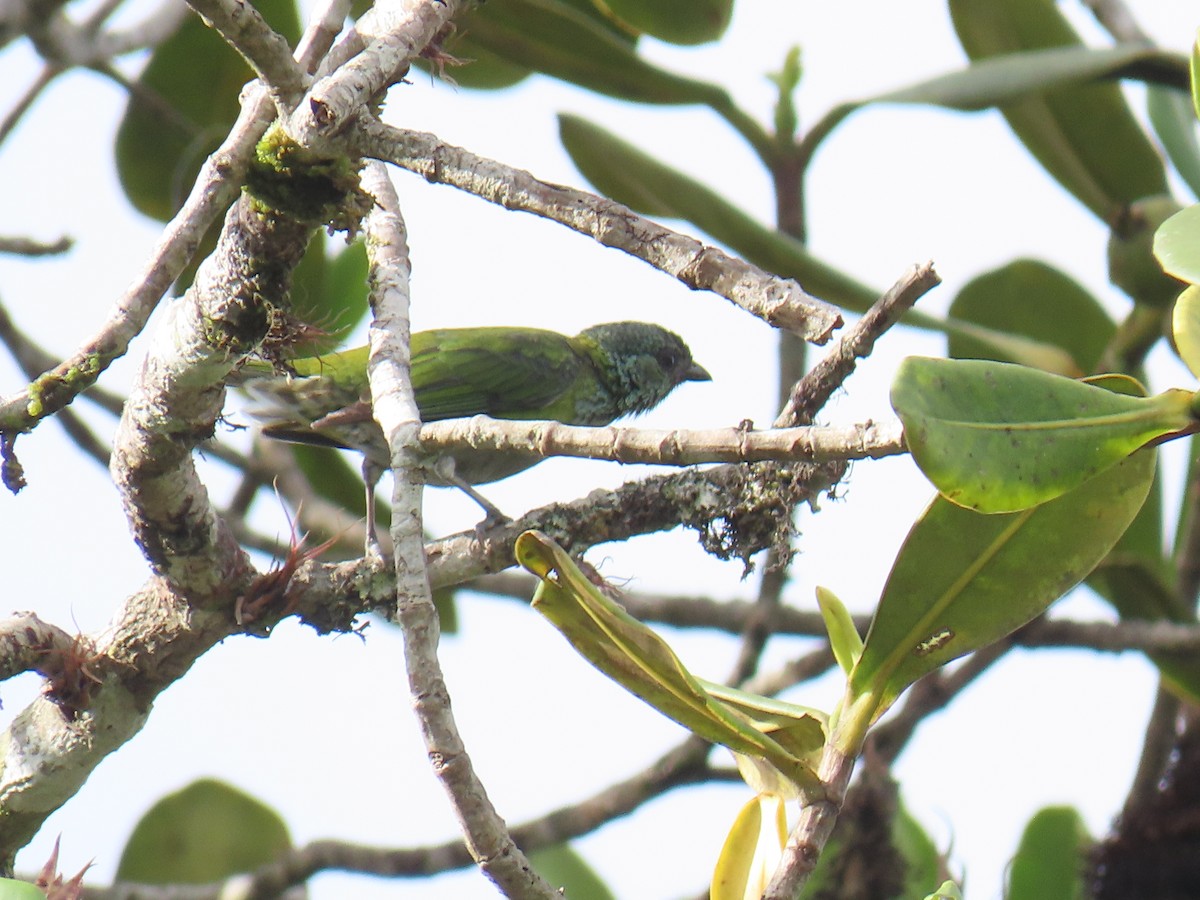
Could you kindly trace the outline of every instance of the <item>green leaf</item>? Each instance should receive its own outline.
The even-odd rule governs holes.
[[[1009,867],[1008,886],[1005,896],[1009,900],[1042,900],[1047,897],[1056,900],[1080,900],[1087,895],[1084,874],[1087,870],[1088,856],[1092,841],[1080,814],[1072,807],[1046,807],[1036,813],[1025,828],[1016,854]]]
[[[796,239],[763,225],[700,182],[659,161],[594,124],[575,116],[559,115],[560,139],[576,166],[598,191],[646,215],[684,219],[745,259],[776,275],[797,279],[811,294],[851,311],[865,312],[882,294],[816,258]],[[1071,356],[1056,347],[958,320],[944,320],[911,310],[902,320],[910,326],[969,336],[996,346],[1005,357],[1055,371],[1073,371]]]
[[[179,209],[205,158],[217,147],[236,119],[239,109],[238,98],[243,85],[255,76],[240,56],[196,16],[190,14],[178,31],[155,49],[137,81],[138,89],[131,92],[116,138],[116,163],[121,184],[130,202],[145,215],[165,222]],[[254,6],[271,26],[294,44],[301,30],[294,0],[256,0]]]
[[[717,698],[689,673],[667,644],[658,636],[598,590],[560,547],[540,532],[527,531],[518,537],[515,550],[518,563],[542,580],[532,603],[593,666],[665,715],[707,740],[723,744],[736,752],[764,759],[801,790],[816,788],[819,783],[810,763],[755,727],[753,719],[736,704]],[[795,724],[805,729],[811,724],[801,721],[812,716],[806,709]],[[769,698],[754,698],[769,705]],[[823,724],[812,717],[817,728]]]
[[[1088,579],[1089,585],[1116,609],[1122,621],[1163,621],[1194,625],[1196,620],[1180,600],[1178,594],[1164,578],[1160,566],[1153,567],[1143,560],[1120,553],[1119,545]],[[1200,703],[1200,660],[1193,655],[1158,653],[1147,655],[1159,670],[1165,687],[1189,702]]]
[[[1063,86],[1007,103],[1001,109],[1014,133],[1051,176],[1105,223],[1113,221],[1122,207],[1142,197],[1168,193],[1163,163],[1128,107],[1118,85],[1111,83],[1088,83]],[[1058,47],[1083,48],[1082,41],[1052,0],[1009,0],[1003,3],[983,3],[976,0],[950,0],[951,17],[963,48],[972,60]],[[1091,52],[1119,54],[1130,48]]]
[[[1154,85],[1147,85],[1147,112],[1151,124],[1173,166],[1195,196],[1200,196],[1200,146],[1196,134],[1196,117],[1188,97],[1179,91]]]
[[[856,750],[870,725],[912,682],[954,659],[997,640],[1034,618],[1090,572],[1122,535],[1144,502],[1155,475],[1155,453],[1140,451],[1062,496],[1021,512],[985,516],[937,497],[912,527],[891,570],[858,663],[851,676],[846,706],[833,724],[832,739],[844,753]]]
[[[293,347],[293,355],[299,357],[323,355],[337,350],[364,318],[368,309],[367,259],[364,245],[361,241],[351,244],[330,259],[326,253],[324,235],[318,231],[294,273],[291,295],[292,311],[300,320],[313,326],[318,332],[314,337],[303,340]]]
[[[447,43],[446,51],[454,57],[454,65],[444,61],[440,64],[421,57],[413,61],[414,66],[432,76],[436,76],[458,87],[480,90],[498,90],[516,85],[531,75],[533,70],[497,55],[474,41],[468,32],[460,30]],[[474,8],[464,19],[489,7],[483,6]]]
[[[980,325],[997,332],[1017,335],[1061,348],[1071,355],[1074,365],[1074,374],[1081,375],[1094,371],[1117,328],[1098,300],[1066,274],[1042,262],[1031,259],[1019,259],[974,278],[961,289],[950,306],[950,316],[955,319]],[[948,345],[948,355],[957,358],[977,358],[1016,362],[993,343],[978,340],[964,334],[951,334]]]
[[[518,48],[504,47],[501,53],[494,52],[474,39],[473,32],[479,29],[489,33],[493,29],[492,20],[508,21],[512,16],[512,6],[522,0],[492,0],[486,4],[479,4],[458,20],[455,33],[448,38],[445,48],[454,59],[454,63],[439,64],[425,59],[415,60],[416,65],[458,86],[476,89],[501,89],[518,83],[534,72],[533,64],[514,55]],[[552,21],[564,6],[590,19],[594,25],[608,31],[611,36],[632,46],[637,43],[637,36],[607,17],[589,0],[561,0],[546,7],[549,12],[543,13],[536,7],[524,6],[519,9],[526,21],[544,15]]]
[[[1193,112],[1200,119],[1200,33],[1197,37],[1193,44],[1192,51],[1189,58],[1189,71]]]
[[[317,494],[355,516],[365,517],[365,491],[361,471],[349,463],[341,452],[333,448],[295,443],[287,443],[286,447],[290,450],[299,468]],[[390,506],[381,498],[377,498],[376,509],[377,519],[381,528],[390,527]],[[335,535],[330,534],[319,536],[321,541]]]
[[[615,900],[615,896],[591,866],[566,842],[532,851],[528,857],[534,867],[550,884],[572,900]]]
[[[1178,212],[1166,220],[1157,230],[1153,244],[1154,252],[1161,264],[1164,271],[1182,280],[1192,284],[1200,283],[1200,204],[1194,204]]]
[[[1200,378],[1200,286],[1193,284],[1181,293],[1174,307],[1172,317],[1172,329],[1174,342],[1179,356],[1194,376]]]
[[[998,362],[910,357],[902,362],[892,386],[891,402],[904,425],[906,443],[921,470],[948,500],[985,513],[1002,513],[1025,509],[1064,494],[1133,453],[1148,441],[1188,428],[1193,422],[1189,412],[1192,394],[1174,389],[1154,397],[1131,396],[1021,366]]]
[[[926,896],[923,900],[963,900],[961,889],[952,880],[945,880],[935,892]]]
[[[751,799],[739,812],[720,852],[710,887],[710,900],[756,900],[761,897],[779,862],[787,837],[786,809],[782,798],[770,795],[760,795]]]
[[[1155,311],[1168,308],[1186,284],[1166,273],[1155,253],[1154,243],[1160,227],[1181,209],[1180,205],[1171,195],[1160,195],[1141,199],[1129,205],[1113,223],[1107,247],[1107,255],[1110,281],[1125,292],[1137,304],[1150,307]],[[1152,336],[1156,340],[1160,332],[1160,316],[1152,315],[1150,320],[1154,326]]]
[[[848,676],[861,654],[863,642],[846,607],[833,592],[818,585],[816,592],[818,603],[834,655],[839,665]]]
[[[157,802],[140,820],[124,849],[117,873],[117,880],[153,884],[187,883],[199,884],[217,881],[238,873],[247,872],[276,859],[291,846],[286,826],[276,812],[252,797],[224,783],[210,779],[201,779]]]
[[[768,78],[776,85],[778,92],[774,116],[775,136],[778,141],[792,142],[798,127],[798,116],[795,103],[795,92],[799,85],[803,70],[801,63],[801,51],[799,46],[794,46],[789,49],[780,72],[769,74]]]
[[[732,0],[597,0],[597,5],[607,9],[611,14],[631,28],[670,43],[692,45],[715,41],[725,32],[731,18],[733,5]]]
[[[825,743],[825,714],[814,708],[746,692],[736,688],[695,677],[696,682],[712,698],[749,720],[757,731],[769,735],[795,757],[815,764]],[[769,792],[785,795],[787,790],[777,787]],[[751,784],[760,793],[765,791]]]
[[[1005,105],[1051,89],[1082,85],[1104,79],[1121,78],[1147,69],[1170,68],[1178,64],[1179,58],[1175,55],[1139,44],[1129,44],[1099,49],[1078,44],[1047,49],[1019,49],[999,55],[984,54],[967,68],[877,96],[862,103],[931,104],[964,111],[977,111]]]
[[[727,92],[717,85],[673,74],[655,66],[639,56],[634,46],[593,17],[561,0],[500,0],[483,5],[465,20],[464,28],[474,43],[500,59],[529,68],[599,93],[629,101],[662,104],[701,104],[727,107],[730,102]]]

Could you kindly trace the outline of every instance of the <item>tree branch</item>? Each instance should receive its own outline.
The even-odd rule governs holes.
[[[447,420],[423,425],[420,436],[427,451],[467,447],[498,452],[525,452],[535,459],[557,456],[583,457],[629,463],[643,463],[681,466],[719,462],[735,463],[771,460],[793,462],[821,462],[884,457],[906,452],[899,422],[865,423],[861,425],[787,428],[756,432],[740,428],[697,430],[659,430],[612,426],[602,427],[572,426],[553,421],[492,419],[482,415],[467,419]]]
[[[306,88],[308,79],[304,70],[295,60],[285,38],[273,30],[253,6],[238,0],[187,0],[189,6],[245,60],[269,92],[280,116],[285,116],[293,110]]]
[[[429,181],[453,186],[510,210],[529,212],[555,221],[610,247],[620,249],[675,277],[689,287],[714,292],[774,326],[788,330],[813,343],[824,343],[843,322],[839,310],[805,293],[794,281],[774,276],[753,265],[658,224],[613,201],[586,192],[541,181],[529,173],[477,155],[439,140],[434,135],[397,129],[375,121],[364,121],[356,139],[359,152],[420,174]]]
[[[304,148],[320,152],[330,140],[335,138],[392,84],[406,73],[412,60],[458,15],[472,5],[468,0],[396,0],[392,3],[379,3],[360,18],[348,43],[357,53],[330,73],[317,81],[286,123],[288,135]]]
[[[930,263],[911,267],[850,329],[840,336],[836,345],[796,385],[786,405],[774,423],[777,428],[810,423],[855,368],[858,360],[869,355],[878,339],[889,329],[926,293],[942,281]]]
[[[420,458],[420,414],[409,375],[409,261],[406,231],[395,192],[381,163],[372,163],[364,175],[364,186],[376,201],[365,223],[370,268],[372,321],[369,373],[374,414],[388,440],[394,477],[392,528],[397,595],[397,618],[402,628],[410,695],[434,771],[448,793],[473,860],[507,897],[556,897],[556,891],[538,875],[513,840],[474,771],[452,713],[450,699],[437,655],[439,624],[426,569],[422,534]]]

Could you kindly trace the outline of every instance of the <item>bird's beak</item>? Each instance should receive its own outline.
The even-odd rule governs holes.
[[[698,364],[693,362],[685,374],[684,380],[689,381],[711,381],[712,377],[708,371]]]

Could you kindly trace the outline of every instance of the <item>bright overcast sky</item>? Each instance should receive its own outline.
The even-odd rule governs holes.
[[[107,760],[19,860],[24,871],[40,865],[60,832],[66,870],[95,858],[92,883],[108,882],[129,829],[152,801],[202,775],[223,777],[280,809],[298,842],[329,836],[400,847],[449,839],[456,831],[440,789],[429,772],[404,691],[399,639],[377,624],[366,638],[324,638],[287,623],[268,640],[231,638],[162,696],[145,731]],[[891,107],[856,113],[819,154],[808,181],[812,248],[824,258],[882,289],[913,263],[933,258],[946,283],[923,303],[942,310],[967,279],[1019,255],[1039,255],[1073,274],[1120,313],[1122,302],[1103,280],[1104,234],[1096,222],[1019,151],[999,116]],[[1094,833],[1102,833],[1127,788],[1155,681],[1140,657],[1018,651],[919,733],[898,764],[906,801],[967,877],[970,898],[998,898],[1002,868],[1031,812],[1048,802],[1079,803]],[[771,330],[714,295],[693,293],[643,264],[556,226],[396,173],[412,239],[415,327],[496,323],[534,325],[572,332],[595,322],[632,318],[659,320],[684,336],[715,381],[683,387],[644,424],[696,428],[773,418],[774,372]],[[502,815],[517,824],[635,772],[681,738],[682,731],[591,671],[536,614],[518,604],[463,598],[464,632],[442,642],[447,678],[469,751]],[[114,85],[91,74],[63,78],[0,150],[8,200],[0,209],[0,233],[79,240],[68,262],[0,259],[0,298],[21,328],[53,352],[65,353],[85,338],[137,273],[159,229],[129,210],[116,185],[109,150],[124,97]],[[778,68],[790,44],[803,45],[802,123],[810,124],[830,106],[957,68],[963,63],[942,2],[832,4],[807,0],[742,0],[727,41],[698,51],[646,45],[661,64],[727,84],[751,113],[768,122],[774,93],[764,74]],[[768,180],[740,140],[704,109],[630,108],[537,78],[502,97],[454,89],[417,75],[390,95],[388,118],[559,182],[584,185],[557,143],[555,111],[587,116],[715,187],[767,222],[772,208]],[[30,608],[66,628],[100,629],[146,575],[105,472],[73,452],[54,425],[17,444],[31,484],[18,498],[0,497],[11,608]],[[827,584],[858,611],[871,608],[898,543],[931,492],[906,460],[856,464],[842,498],[802,521],[804,535],[788,602],[811,607],[813,585]],[[699,892],[745,788],[678,791],[577,844],[622,898],[676,898]],[[644,589],[753,597],[757,576],[741,583],[739,566],[706,558],[691,536],[673,532],[589,554],[606,576]],[[489,497],[509,513],[625,481],[633,473],[616,465],[556,461],[488,490]],[[905,353],[942,353],[941,341],[907,332],[886,339],[827,414],[836,423],[886,418],[889,374]],[[375,882],[325,875],[314,882],[313,897],[490,898],[496,893],[471,871],[426,883]],[[720,679],[736,656],[736,642],[717,635],[667,635],[697,673]],[[1197,22],[1177,4],[1140,3],[1158,17],[1142,24],[1169,48],[1187,47]],[[432,491],[426,501],[429,531],[443,533],[473,525],[475,507],[449,491]],[[15,95],[39,70],[27,45],[0,55],[0,81]],[[19,711],[39,684],[28,675],[3,687],[4,717]],[[789,697],[828,710],[841,691],[831,677]],[[123,389],[141,353],[137,345],[104,381]],[[1057,609],[1084,617],[1108,615],[1101,605],[1079,596]],[[8,359],[0,359],[0,393],[16,389],[23,381]],[[767,657],[778,663],[813,645],[780,640]],[[1187,377],[1158,355],[1159,389]],[[264,529],[286,528],[275,505],[259,501]],[[229,490],[228,474],[214,466],[210,481],[218,498]],[[112,419],[90,416],[102,436],[112,436]],[[21,566],[61,559],[51,573]]]

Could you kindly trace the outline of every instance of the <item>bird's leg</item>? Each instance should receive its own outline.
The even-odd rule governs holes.
[[[363,459],[362,470],[366,493],[366,534],[364,551],[366,556],[383,560],[384,556],[381,544],[378,537],[377,530],[375,499],[375,489],[383,473],[383,469],[371,460],[369,455],[364,455]]]
[[[477,527],[477,532],[482,532],[495,525],[506,523],[512,520],[508,517],[456,473],[454,459],[449,456],[443,456],[438,459],[434,465],[435,474],[443,483],[456,487],[464,492],[484,510],[486,517]]]

